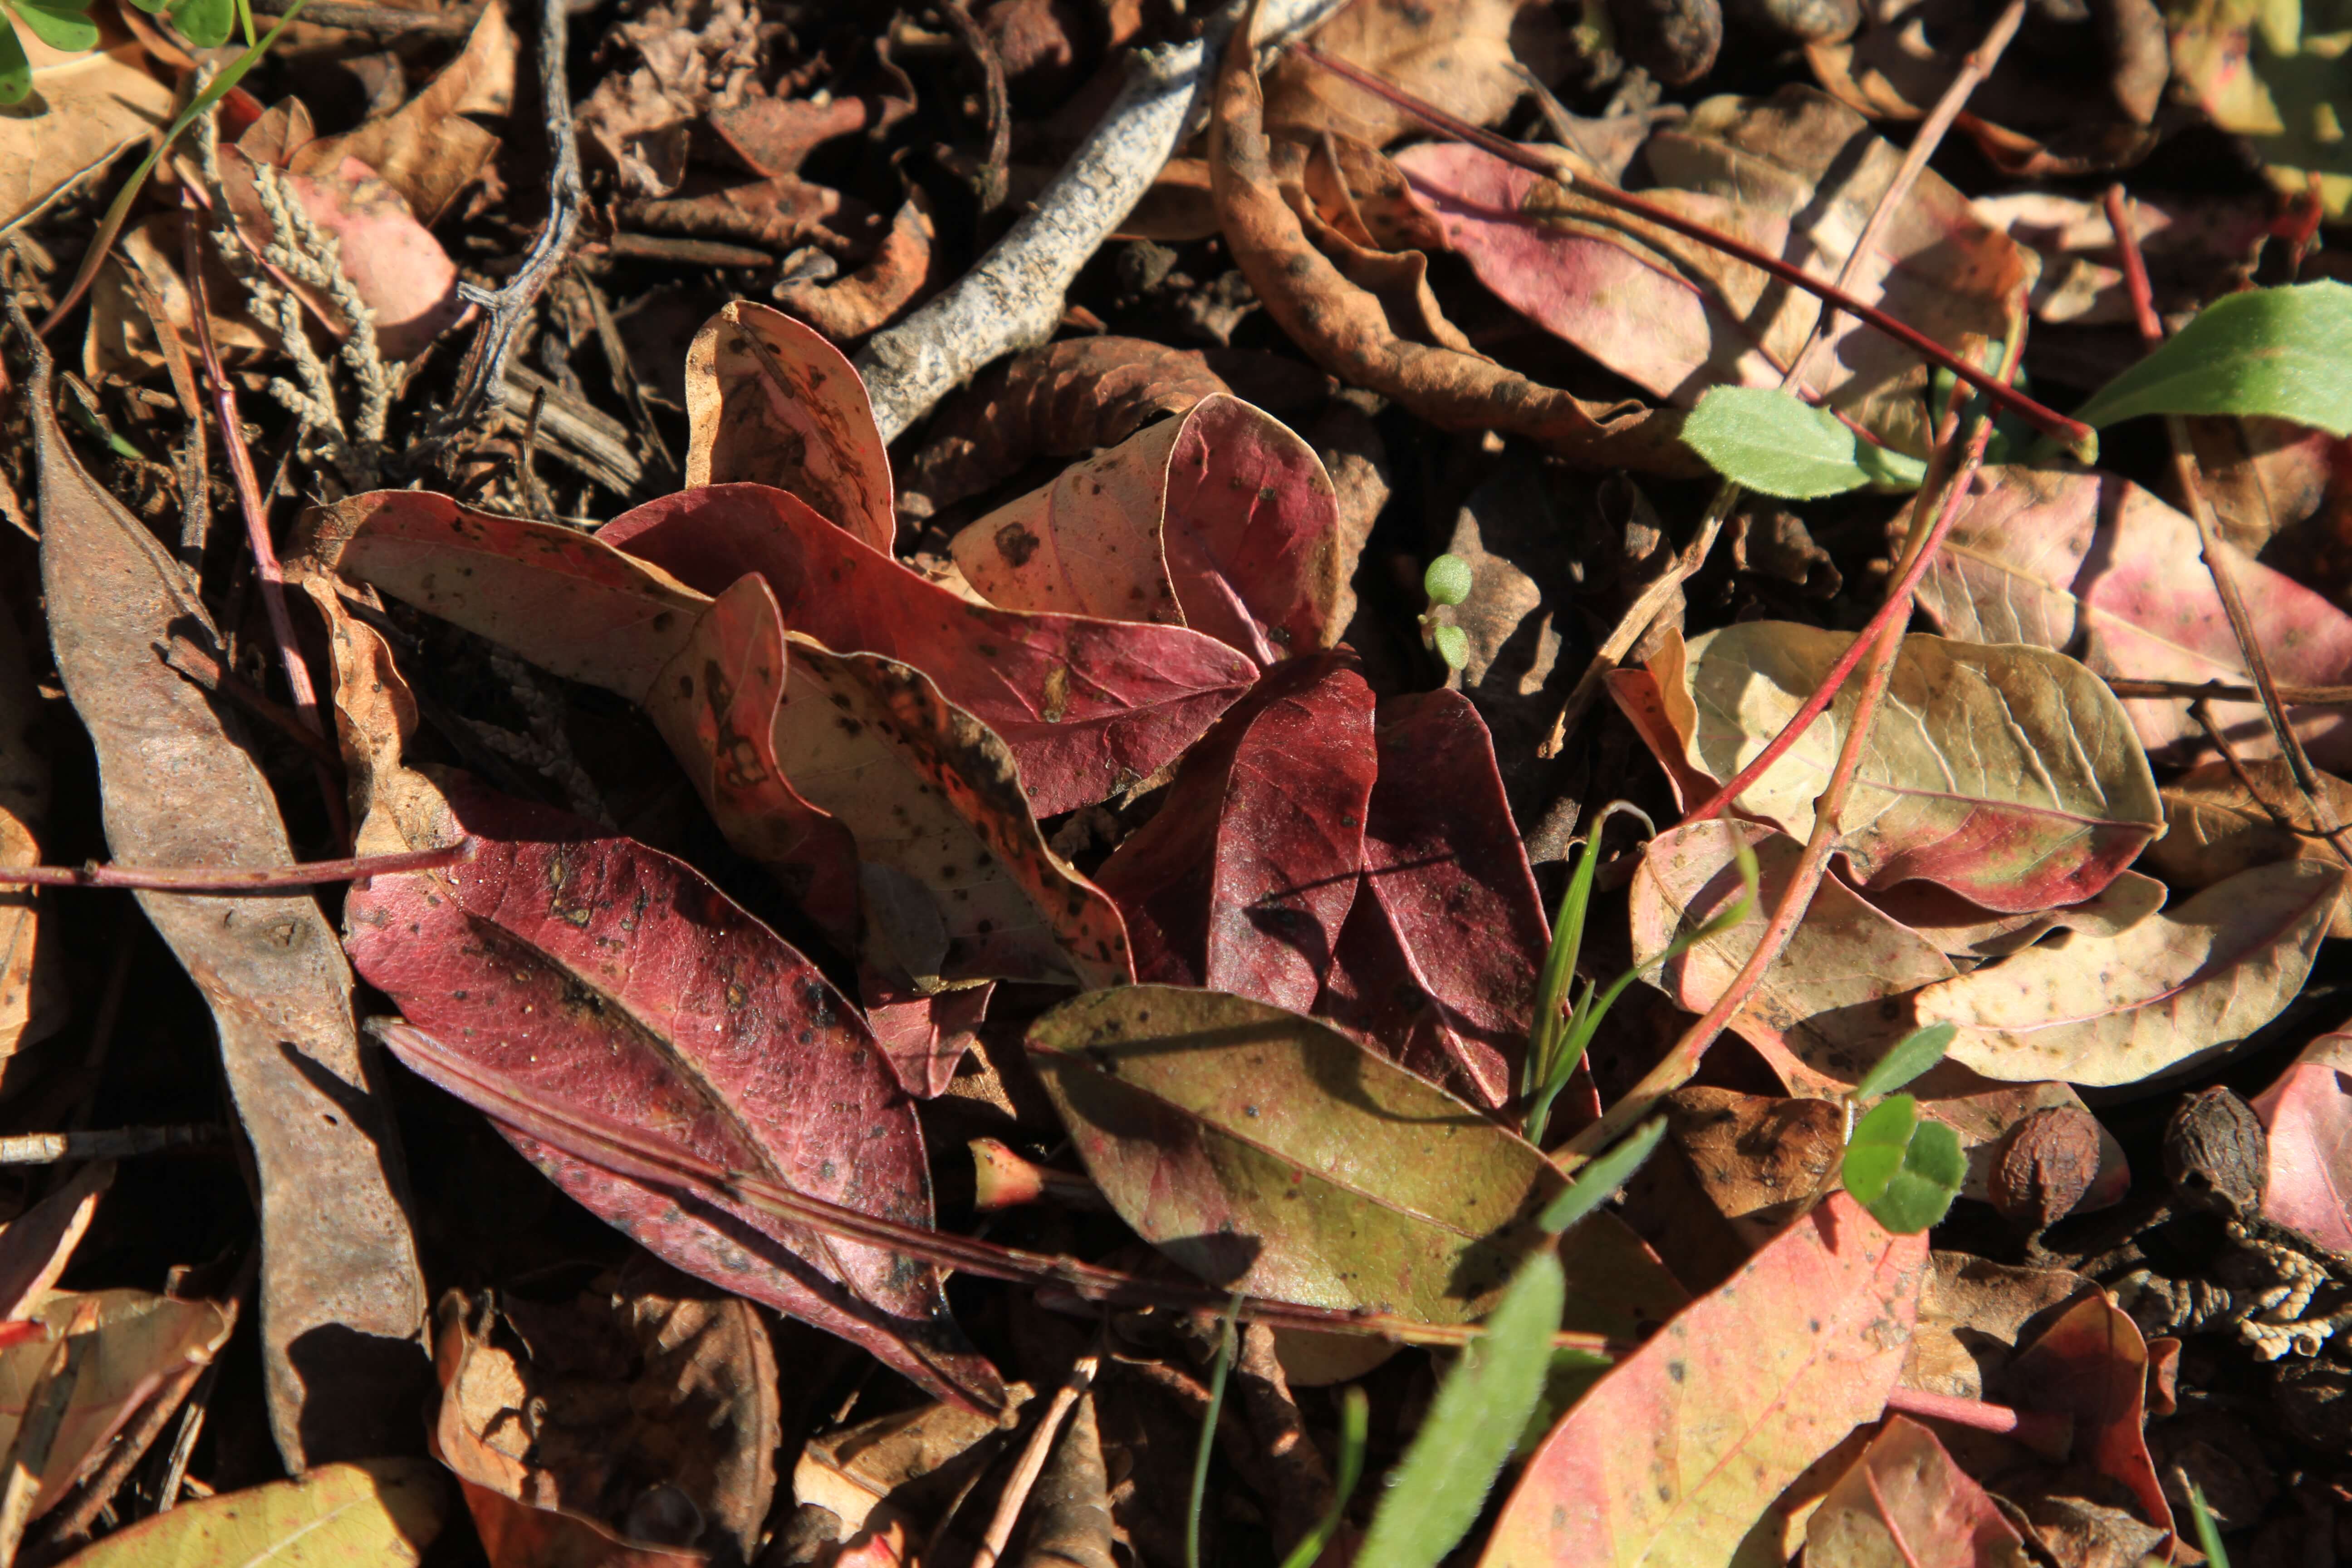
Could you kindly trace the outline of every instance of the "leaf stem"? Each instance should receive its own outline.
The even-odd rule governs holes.
[[[2070,1415],[2057,1412],[2025,1410],[1897,1385],[1887,1396],[1887,1410],[2013,1437],[2045,1455],[2064,1456],[2072,1447],[2074,1421]]]
[[[0,886],[76,887],[222,894],[253,893],[364,879],[375,875],[439,868],[469,859],[475,842],[469,838],[439,848],[254,868],[137,868],[91,862],[79,867],[0,867]]]
[[[2090,426],[2055,412],[1958,357],[1936,341],[1844,289],[1733,237],[1695,222],[1670,208],[1582,174],[1452,114],[1349,62],[1326,55],[1309,44],[1297,44],[1292,49],[1318,66],[1388,101],[1440,132],[1727,254],[1815,297],[1901,342],[2086,458],[2096,451],[2096,436]]]

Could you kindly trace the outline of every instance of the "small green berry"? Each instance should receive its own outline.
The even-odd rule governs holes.
[[[1460,670],[1467,665],[1470,649],[1466,634],[1460,626],[1442,624],[1433,627],[1434,648],[1451,669]]]
[[[1464,603],[1472,590],[1474,580],[1471,565],[1460,557],[1446,552],[1433,560],[1426,570],[1423,584],[1426,595],[1433,604],[1453,606]]]

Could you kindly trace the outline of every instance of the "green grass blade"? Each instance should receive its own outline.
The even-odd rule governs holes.
[[[1346,1509],[1360,1479],[1368,1443],[1370,1399],[1360,1386],[1349,1386],[1341,1396],[1339,1443],[1334,1500],[1329,1510],[1283,1561],[1282,1568],[1311,1568],[1335,1536],[1344,1520]]]
[[[1631,1134],[1582,1167],[1570,1186],[1543,1209],[1538,1223],[1548,1233],[1555,1236],[1565,1231],[1612,1197],[1648,1158],[1665,1134],[1667,1124],[1664,1117],[1656,1117],[1641,1125]]]

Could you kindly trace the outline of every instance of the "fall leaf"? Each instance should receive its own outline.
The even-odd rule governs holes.
[[[804,958],[677,861],[565,816],[452,782],[441,798],[411,804],[410,842],[479,839],[474,858],[450,870],[378,876],[348,900],[346,944],[362,974],[398,1003],[410,1024],[558,1104],[675,1140],[688,1152],[903,1222],[929,1226],[931,1206],[919,1124],[859,1016]],[[667,1195],[516,1131],[509,1139],[571,1195],[679,1268],[862,1344],[924,1386],[989,1406],[1003,1397],[989,1363],[959,1343],[935,1269],[870,1248],[813,1235],[724,1199],[690,1213]]]
[[[2053,1079],[2084,1085],[2128,1084],[2177,1073],[2224,1052],[2273,1017],[2301,989],[2318,944],[2333,921],[2345,879],[2341,868],[2299,860],[2247,870],[2112,937],[2082,933],[1924,989],[1916,999],[1919,1020],[1960,1025],[1950,1058],[1990,1078],[2010,1080]]]
[[[1482,1568],[1629,1564],[1654,1560],[1670,1543],[1674,1562],[1728,1562],[1784,1488],[1856,1426],[1877,1417],[1898,1374],[1916,1314],[1927,1249],[1922,1237],[1893,1237],[1841,1193],[1794,1223],[1724,1285],[1692,1303],[1633,1354],[1622,1359],[1558,1424],[1529,1459],[1478,1560]]]
[[[2263,792],[2256,797],[2227,762],[2217,761],[2196,767],[2168,783],[2161,790],[2168,831],[2150,846],[2141,863],[2179,887],[2195,892],[2254,867],[2298,858],[2337,867],[2343,863],[2316,831],[2312,810],[2284,759],[2269,758],[2242,763],[2244,773]],[[2352,785],[2328,773],[2319,777],[2329,808],[2340,822],[2352,808]],[[2352,937],[2352,910],[2340,905],[2327,934]],[[2265,805],[2282,813],[2301,833],[2280,826]]]
[[[51,48],[35,38],[28,47],[35,85],[47,109],[45,114],[13,113],[0,117],[0,235],[11,232],[84,177],[163,127],[173,109],[173,93],[168,83],[143,68],[146,57],[135,44],[121,43],[110,48],[78,53]]]
[[[2262,1215],[2336,1253],[2352,1253],[2352,1092],[2344,1075],[2352,1071],[2352,1040],[2339,1032],[2314,1039],[2270,1088],[2250,1102],[2268,1131],[2268,1158]]]
[[[1913,1568],[1979,1568],[1980,1564],[2022,1561],[2022,1542],[1991,1496],[1962,1469],[1927,1427],[1895,1415],[1822,1500],[1806,1526],[1808,1568],[1865,1568],[1895,1559]]]
[[[183,1502],[175,1510],[137,1521],[76,1555],[78,1568],[144,1568],[163,1561],[191,1568],[229,1568],[265,1560],[278,1568],[326,1568],[362,1562],[386,1568],[407,1568],[420,1561],[446,1527],[447,1482],[441,1469],[425,1458],[402,1457],[318,1467],[299,1478]]]
[[[1873,890],[1914,879],[1935,882],[1989,910],[2022,913],[2081,901],[2102,889],[2161,827],[2162,816],[2152,776],[2120,704],[2088,669],[2062,655],[2036,648],[1979,645],[1916,635],[1904,638],[1885,698],[1885,718],[1865,744],[1838,852]],[[1786,623],[1754,621],[1700,635],[1684,649],[1673,641],[1653,663],[1669,718],[1690,763],[1718,782],[1727,781],[1777,734],[1853,640],[1849,635]],[[1738,797],[1738,807],[1801,837],[1812,831],[1812,801],[1827,780],[1860,692],[1850,681],[1830,710]]]
[[[1533,1217],[1565,1184],[1538,1152],[1465,1104],[1320,1024],[1276,1006],[1214,993],[1143,984],[1074,998],[1031,1026],[1029,1053],[1097,1184],[1134,1229],[1202,1278],[1221,1286],[1314,1304],[1398,1311],[1433,1321],[1468,1321],[1492,1307],[1519,1255],[1541,1235]],[[1611,1215],[1592,1215],[1561,1240],[1570,1282],[1569,1326],[1626,1334],[1680,1306],[1683,1293],[1646,1249]],[[1321,1087],[1337,1080],[1350,1086],[1343,1098]]]

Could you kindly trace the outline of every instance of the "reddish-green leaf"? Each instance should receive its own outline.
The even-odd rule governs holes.
[[[1836,1193],[1766,1246],[1724,1285],[1694,1303],[1610,1372],[1563,1417],[1528,1463],[1480,1556],[1481,1568],[1685,1567],[1726,1563],[1788,1485],[1860,1423],[1876,1418],[1898,1376],[1916,1316],[1927,1249],[1924,1237],[1892,1237],[1844,1194]]]
[[[1567,1184],[1536,1149],[1464,1103],[1328,1026],[1276,1006],[1217,993],[1147,984],[1081,995],[1046,1014],[1029,1031],[1030,1056],[1097,1184],[1137,1233],[1209,1281],[1292,1300],[1346,1309],[1379,1308],[1436,1321],[1468,1321],[1490,1310],[1518,1259],[1540,1237],[1535,1219]],[[1573,1328],[1635,1334],[1674,1311],[1683,1293],[1646,1248],[1612,1215],[1591,1215],[1561,1240]]]
[[[346,907],[347,945],[356,966],[427,1034],[556,1105],[659,1135],[688,1152],[900,1222],[929,1226],[930,1200],[920,1126],[858,1014],[801,955],[677,860],[556,814],[453,785],[441,833],[481,836],[475,858],[444,871],[379,877],[354,890]],[[511,1131],[509,1139],[577,1200],[681,1268],[854,1341],[929,1388],[988,1405],[1003,1397],[994,1370],[961,1342],[931,1266],[802,1230],[721,1198],[691,1214],[667,1194]]]
[[[1049,816],[1107,798],[1177,758],[1248,685],[1256,671],[1246,658],[1212,637],[1181,628],[1057,614],[1026,614],[977,605],[825,522],[794,496],[764,486],[736,484],[693,489],[635,508],[599,531],[599,542],[656,564],[706,593],[718,595],[746,573],[760,573],[775,595],[784,625],[837,651],[880,653],[922,670],[952,702],[996,730],[1019,763],[1024,788],[1039,816]]]

